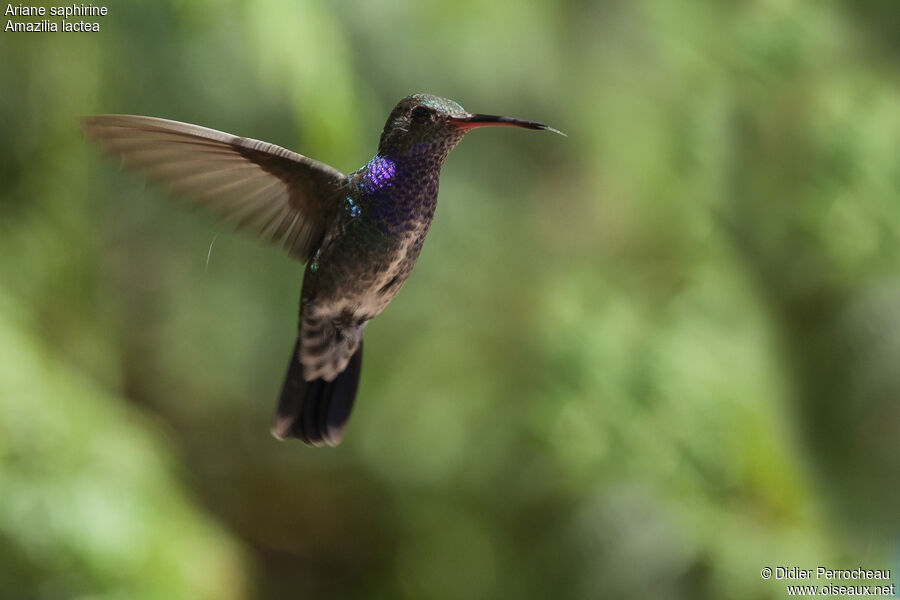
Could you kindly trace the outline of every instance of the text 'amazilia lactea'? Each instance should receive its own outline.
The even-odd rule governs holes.
[[[486,126],[508,126],[559,132],[543,123],[467,112],[457,102],[427,94],[415,94],[402,99],[390,113],[373,160],[348,176],[329,166],[272,144],[236,136],[190,124],[144,116],[108,115],[87,117],[83,123],[86,133],[110,152],[120,155],[125,166],[142,170],[149,179],[164,183],[171,190],[264,239],[284,246],[291,255],[306,263],[300,302],[298,333],[271,432],[280,439],[295,437],[310,445],[336,445],[340,442],[356,396],[361,368],[363,328],[392,301],[413,268],[435,212],[439,175],[444,159],[470,129]]]

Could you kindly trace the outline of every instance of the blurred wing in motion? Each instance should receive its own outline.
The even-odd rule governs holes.
[[[100,143],[107,152],[119,155],[127,168],[143,171],[149,179],[163,183],[174,193],[189,198],[197,205],[211,210],[224,220],[234,223],[237,229],[248,231],[268,242],[283,245],[290,254],[305,262],[319,243],[326,226],[335,216],[347,176],[331,167],[275,145],[181,122],[149,117],[125,115],[100,115],[84,118],[83,127],[87,135]]]

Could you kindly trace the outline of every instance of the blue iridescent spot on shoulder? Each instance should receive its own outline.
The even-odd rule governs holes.
[[[361,208],[358,203],[355,202],[349,195],[345,197],[344,201],[347,212],[349,213],[351,217],[356,217],[360,216],[361,212]]]

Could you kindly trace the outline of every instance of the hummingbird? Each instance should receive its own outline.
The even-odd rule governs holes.
[[[364,326],[390,303],[410,275],[435,212],[440,171],[445,158],[470,130],[487,126],[506,126],[562,133],[540,122],[468,112],[455,101],[428,94],[414,94],[401,99],[390,113],[380,137],[377,153],[367,164],[349,174],[279,146],[191,124],[147,116],[100,115],[83,118],[83,130],[108,153],[120,156],[124,167],[143,171],[148,180],[164,184],[170,191],[267,242],[281,245],[289,254],[305,264],[299,310],[298,334],[281,391],[271,431],[277,439],[296,438],[311,446],[340,444],[357,392],[361,370]]]

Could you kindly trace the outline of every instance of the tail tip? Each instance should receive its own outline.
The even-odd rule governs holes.
[[[281,442],[294,438],[298,439],[308,445],[316,447],[325,447],[323,446],[335,447],[339,445],[343,440],[346,423],[340,427],[328,426],[321,433],[320,438],[312,439],[303,433],[302,429],[296,415],[288,415],[276,414],[270,428],[270,432],[275,439]]]

